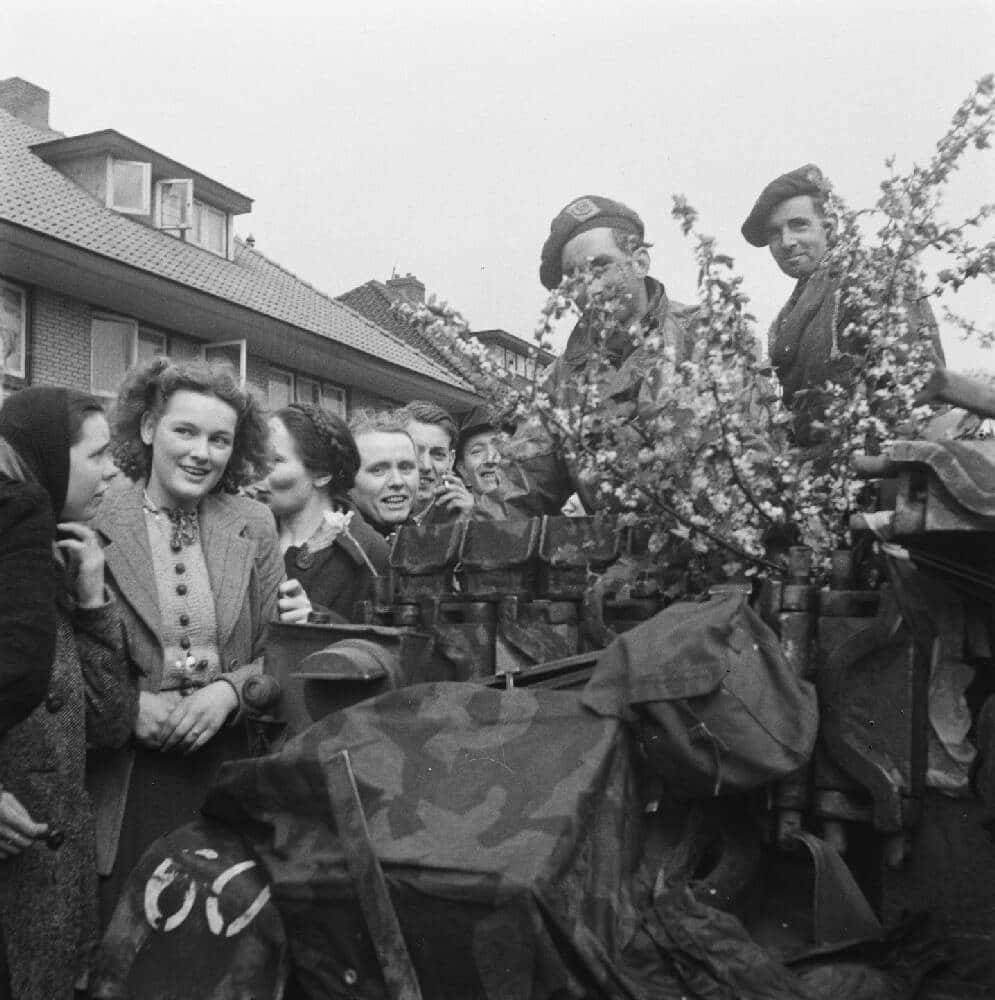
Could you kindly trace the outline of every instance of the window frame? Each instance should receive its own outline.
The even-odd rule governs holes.
[[[194,227],[194,189],[193,180],[188,178],[169,178],[156,181],[154,185],[154,224],[155,228],[171,231],[187,232]],[[165,185],[185,185],[186,192],[184,197],[183,212],[183,221],[178,225],[164,225],[162,217],[162,193]]]
[[[7,360],[0,358],[3,375],[24,379],[26,378],[26,356],[28,298],[27,290],[19,285],[0,279],[0,289],[18,294],[21,302],[20,315],[19,352],[13,350]],[[18,363],[16,367],[10,363],[17,353],[19,353]]]
[[[304,403],[308,403],[323,407],[324,403],[324,388],[322,383],[319,379],[309,376],[294,374],[294,387],[293,398],[295,402]],[[317,389],[318,398],[316,402],[314,398],[302,398],[302,386],[309,385]]]
[[[321,382],[322,394],[322,404],[323,408],[338,415],[344,420],[348,420],[348,397],[346,388],[331,383]]]
[[[103,321],[131,327],[131,336],[127,351],[128,355],[123,372],[120,377],[119,382],[135,364],[137,353],[137,343],[139,326],[137,321],[130,317],[100,311],[96,311],[91,314],[90,321],[90,366],[89,385],[91,393],[102,398],[113,399],[117,396],[117,386],[113,389],[98,389],[94,383],[94,322]]]
[[[273,412],[296,400],[296,377],[293,371],[271,365],[267,367],[266,399],[268,412]],[[285,377],[288,381],[289,390],[286,401],[275,406],[271,396],[270,387],[274,377]]]
[[[201,348],[201,359],[209,362],[208,352],[214,349],[238,347],[239,351],[239,360],[238,371],[240,382],[240,386],[244,388],[247,376],[247,342],[244,338],[235,340],[204,343]],[[230,361],[229,357],[225,356],[224,361]]]
[[[151,163],[142,161],[127,160],[109,156],[107,162],[107,183],[106,206],[120,214],[146,216],[150,215],[152,211],[151,198]],[[128,206],[115,205],[114,164],[142,167],[142,207],[138,209]]]

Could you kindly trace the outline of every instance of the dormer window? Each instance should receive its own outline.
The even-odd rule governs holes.
[[[226,259],[234,259],[233,219],[251,210],[252,199],[111,129],[75,137],[58,139],[32,145],[31,149],[44,161],[52,165],[111,209],[129,215],[135,222],[158,229],[174,238],[190,243]]]
[[[194,211],[193,188],[193,181],[189,179],[172,179],[155,182],[155,226],[161,229],[181,231],[188,230],[193,226]]]
[[[151,211],[151,163],[110,158],[109,163],[107,190],[107,206],[123,214],[149,215]]]

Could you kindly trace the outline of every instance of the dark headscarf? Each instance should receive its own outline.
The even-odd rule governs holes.
[[[69,422],[68,391],[63,387],[34,386],[24,389],[8,397],[0,410],[0,436],[10,444],[27,467],[33,478],[43,487],[50,497],[53,512],[58,519],[64,506],[69,482],[71,437]]]

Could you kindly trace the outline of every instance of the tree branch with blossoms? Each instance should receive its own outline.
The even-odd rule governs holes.
[[[697,230],[697,213],[682,196],[674,198],[673,215],[693,244],[698,270],[696,310],[690,322],[692,356],[679,358],[660,329],[628,321],[629,306],[592,266],[565,277],[547,300],[534,333],[537,345],[547,350],[553,326],[581,302],[578,335],[587,349],[576,365],[560,364],[556,383],[538,372],[524,387],[493,360],[458,313],[435,300],[406,312],[463,371],[477,392],[506,419],[543,435],[570,466],[590,506],[648,534],[648,550],[662,565],[677,558],[686,560],[685,594],[729,576],[777,574],[784,569],[787,546],[801,543],[814,549],[816,567],[828,572],[831,550],[850,545],[849,516],[860,507],[865,482],[853,473],[854,457],[878,453],[897,439],[919,436],[933,411],[921,402],[921,392],[935,366],[935,329],[927,304],[975,279],[995,277],[995,241],[980,236],[995,210],[984,204],[956,225],[939,221],[944,189],[968,151],[988,149],[995,124],[995,85],[988,75],[959,107],[929,162],[902,174],[889,159],[880,197],[871,209],[852,210],[827,186],[824,200],[835,231],[824,265],[834,276],[833,379],[811,389],[822,397],[813,425],[824,437],[817,454],[795,446],[796,416],[783,406],[776,378],[763,359],[748,297],[731,258]],[[636,369],[631,392],[618,392],[618,367]],[[924,254],[940,255],[943,264],[929,280],[921,262]],[[995,333],[958,320],[960,328],[993,343]]]

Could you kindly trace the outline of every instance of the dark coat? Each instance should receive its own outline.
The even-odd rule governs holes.
[[[51,547],[55,529],[47,494],[36,484],[18,481],[0,473],[0,736],[26,717],[45,696],[55,650],[55,577]]]
[[[0,745],[0,782],[17,797],[36,821],[49,823],[50,831],[61,831],[65,838],[55,850],[38,841],[17,857],[0,862],[0,923],[7,950],[12,996],[24,1000],[72,1000],[75,978],[87,968],[97,928],[93,814],[84,786],[86,746],[120,747],[129,739],[137,713],[138,686],[128,675],[121,642],[121,621],[114,603],[95,609],[77,609],[71,618],[58,612],[55,659],[45,699],[25,721],[12,728]]]
[[[302,555],[302,547],[290,546],[283,555],[287,579],[298,579],[316,611],[328,610],[346,622],[354,622],[357,603],[374,599],[375,579],[361,553],[361,548],[381,577],[388,574],[388,547],[383,537],[360,516],[355,511],[350,523],[348,535],[340,534],[327,547]]]
[[[867,345],[846,340],[844,333],[853,317],[841,314],[837,300],[841,282],[839,272],[824,264],[811,275],[798,281],[789,299],[774,321],[768,335],[771,361],[777,373],[783,392],[783,402],[794,414],[795,444],[804,447],[814,446],[825,440],[825,433],[817,427],[824,419],[829,398],[823,390],[826,382],[831,381],[845,385],[853,380],[853,372]],[[926,331],[932,341],[937,360],[942,365],[944,356],[935,319],[928,302],[911,293],[906,296],[904,307],[908,328],[908,340],[915,341]]]
[[[269,622],[277,615],[277,589],[285,574],[272,515],[265,506],[246,497],[217,493],[205,497],[200,506],[200,538],[215,598],[219,649],[224,676],[240,695],[243,682],[259,671]],[[108,584],[119,599],[129,661],[141,675],[142,690],[158,692],[164,664],[158,591],[142,502],[143,486],[126,480],[111,487],[103,501],[93,525],[103,537]],[[91,756],[87,779],[97,813],[97,844],[98,872],[109,875],[116,855],[134,758],[130,750]]]

